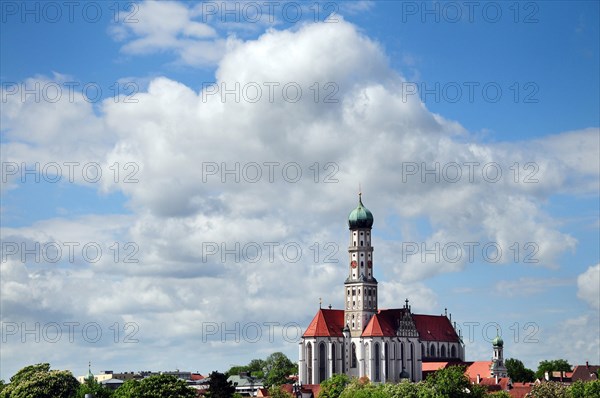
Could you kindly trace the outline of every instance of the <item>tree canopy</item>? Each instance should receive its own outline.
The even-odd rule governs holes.
[[[227,375],[216,371],[213,371],[209,376],[209,387],[208,391],[206,395],[209,398],[231,398],[235,392],[235,388],[231,382],[227,381]]]
[[[505,365],[507,369],[508,375],[513,382],[533,382],[535,379],[535,373],[533,370],[526,368],[522,361],[516,359],[510,358],[505,361]]]
[[[136,380],[128,380],[116,390],[114,397],[117,398],[196,398],[196,391],[188,386],[186,382],[172,375],[154,375],[138,381]]]
[[[558,359],[554,360],[544,360],[539,363],[538,368],[535,374],[537,379],[543,378],[546,371],[550,372],[555,371],[564,371],[568,372],[572,371],[572,367],[566,360],[562,359]]]
[[[31,365],[25,367],[20,370],[10,379],[10,383],[5,386],[0,393],[0,398],[75,398],[80,385],[70,371],[50,370],[50,365],[46,362],[41,364]]]
[[[298,369],[297,364],[292,362],[286,355],[280,352],[275,352],[267,357],[265,361],[265,377],[263,384],[268,387],[281,385],[287,383],[289,375],[296,374]]]

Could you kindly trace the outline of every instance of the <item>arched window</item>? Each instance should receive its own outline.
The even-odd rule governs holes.
[[[429,356],[429,353],[426,351],[425,346],[426,345],[422,344],[421,345],[422,356]]]
[[[333,343],[331,349],[332,370],[332,374],[335,374],[336,372],[336,345],[337,344]]]
[[[414,375],[415,373],[415,369],[416,363],[415,365],[414,349],[414,345],[412,342],[410,345],[410,351],[411,369],[410,371],[411,381],[415,381]]]
[[[384,377],[388,378],[389,373],[389,366],[388,368],[389,360],[389,350],[388,343],[385,343],[384,346]]]
[[[432,344],[431,343],[430,349],[430,353],[432,357],[436,357],[436,349],[434,345]]]
[[[457,354],[456,356],[456,349],[454,345],[452,345],[451,350],[451,356],[452,358],[456,358]]]
[[[351,345],[351,360],[350,367],[352,368],[356,368],[357,366],[356,346],[353,342]]]
[[[307,360],[307,362],[308,384],[313,384],[312,377],[313,361],[312,348],[312,344],[309,342],[306,347],[307,352],[306,356]]]
[[[326,350],[325,343],[321,342],[319,346],[319,379],[317,383],[319,383],[323,382],[326,378]]]
[[[377,342],[374,346],[375,355],[374,357],[375,367],[374,371],[375,371],[374,377],[374,381],[377,382],[381,381],[380,372],[381,359],[380,356],[380,347],[378,343]]]
[[[400,349],[399,358],[401,362],[402,367],[404,367],[404,344],[402,343],[400,343]]]
[[[440,348],[440,353],[441,357],[446,357],[446,349],[445,345],[442,345],[441,350]]]

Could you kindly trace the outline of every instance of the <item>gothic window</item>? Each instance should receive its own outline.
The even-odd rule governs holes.
[[[380,379],[380,364],[381,360],[380,355],[380,347],[378,343],[376,343],[374,347],[375,355],[374,361],[375,363],[375,368],[374,381],[379,383]]]
[[[307,353],[306,357],[307,359],[307,366],[308,380],[308,384],[312,384],[313,383],[312,378],[312,369],[313,363],[312,346],[310,342],[309,342],[306,347]]]
[[[336,372],[336,345],[337,344],[333,343],[331,349],[332,370],[332,374],[335,374]]]
[[[432,357],[435,357],[436,355],[436,349],[434,345],[432,344],[431,343],[430,349],[430,353]]]
[[[412,342],[410,345],[410,351],[411,369],[410,373],[411,377],[411,381],[415,381],[413,377],[413,376],[415,373],[415,363],[416,361],[414,359],[414,346]]]
[[[454,345],[451,348],[451,356],[452,358],[456,358],[456,349]]]
[[[351,360],[350,367],[352,368],[356,368],[357,366],[356,346],[353,342],[351,345]]]
[[[318,383],[320,383],[326,379],[326,352],[325,343],[321,342],[319,346],[319,378]]]
[[[388,372],[389,354],[388,343],[385,343],[384,348],[384,375],[387,379],[389,373]]]
[[[442,345],[440,352],[440,356],[442,357],[446,357],[446,349],[445,345]]]
[[[429,356],[429,354],[426,350],[424,344],[421,344],[422,357],[423,356]]]
[[[399,357],[401,362],[402,368],[404,365],[404,344],[402,343],[400,343],[400,350]]]

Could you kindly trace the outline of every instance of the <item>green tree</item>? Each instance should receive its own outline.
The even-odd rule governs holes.
[[[265,361],[265,365],[264,369],[265,373],[265,379],[263,383],[266,386],[278,386],[287,382],[289,375],[297,373],[297,364],[293,363],[286,355],[280,352],[277,352],[270,355]]]
[[[103,386],[94,379],[90,379],[92,380],[87,380],[82,384],[79,387],[77,395],[77,398],[85,398],[85,394],[93,394],[94,398],[113,398],[113,391]]]
[[[46,363],[27,366],[20,370],[10,379],[10,383],[4,387],[0,393],[0,398],[75,398],[79,388],[79,384],[70,371],[50,370],[50,365]]]
[[[281,387],[271,387],[269,390],[269,396],[272,398],[293,398],[295,397],[291,394],[281,389]],[[318,396],[321,397],[321,395]]]
[[[570,394],[571,398],[585,398],[585,383],[580,380],[578,380],[570,386],[569,391],[570,389]]]
[[[114,397],[117,398],[196,398],[196,391],[188,386],[186,382],[172,375],[154,375],[149,377],[145,378],[140,381],[134,380],[129,380],[116,390]]]
[[[248,372],[251,376],[262,379],[264,376],[264,371],[266,364],[265,360],[259,359],[252,359],[248,365],[240,366],[242,365],[236,365],[232,367],[225,373],[227,376],[238,375],[243,372]]]
[[[465,375],[465,366],[452,366],[445,369],[440,369],[430,375],[424,383],[441,396],[457,398],[473,396],[466,391],[471,391],[473,386],[470,382],[469,378]]]
[[[496,392],[488,394],[490,397],[497,398],[511,398],[511,394],[506,391],[498,391],[500,392]]]
[[[243,372],[250,372],[250,370],[248,367],[248,366],[235,365],[225,372],[225,375],[229,377],[229,376],[238,375]]]
[[[230,381],[227,381],[227,376],[224,374],[219,372],[213,371],[209,376],[209,387],[208,391],[206,395],[209,398],[232,398],[235,392],[235,388]]]
[[[259,378],[264,378],[266,363],[266,361],[261,359],[254,359],[250,361],[250,362],[247,366],[252,376]]]
[[[535,374],[537,379],[543,378],[546,371],[550,372],[555,371],[564,371],[568,372],[572,371],[572,367],[566,360],[562,359],[558,359],[554,360],[544,360],[539,363],[538,368]]]
[[[0,380],[0,393],[3,390],[6,385],[5,381],[3,380],[4,379]]]
[[[539,384],[534,385],[528,397],[535,398],[570,398],[570,394],[568,388],[561,383],[551,382],[544,382]]]
[[[522,361],[512,358],[510,358],[505,361],[505,365],[508,371],[508,375],[513,382],[531,382],[535,380],[535,373],[533,370],[526,368]]]
[[[389,396],[384,389],[384,385],[375,385],[369,382],[369,380],[365,378],[359,379],[352,379],[350,383],[346,387],[340,396],[340,398],[389,398]]]
[[[592,397],[596,398],[600,397],[600,380],[593,380],[595,381],[586,382],[585,385],[584,393],[584,397]]]
[[[382,390],[391,398],[420,398],[419,394],[420,390],[424,390],[425,388],[422,383],[412,383],[408,381],[403,381],[397,384],[386,384]]]
[[[319,393],[319,398],[339,398],[341,394],[350,381],[350,379],[347,375],[343,374],[334,374],[333,376],[321,383],[321,389]]]
[[[136,380],[126,380],[113,394],[114,398],[132,398],[136,397],[137,392],[139,388],[140,381]]]

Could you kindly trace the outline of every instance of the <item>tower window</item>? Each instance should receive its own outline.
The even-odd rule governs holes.
[[[363,242],[361,239],[360,244],[362,246],[363,246]]]

